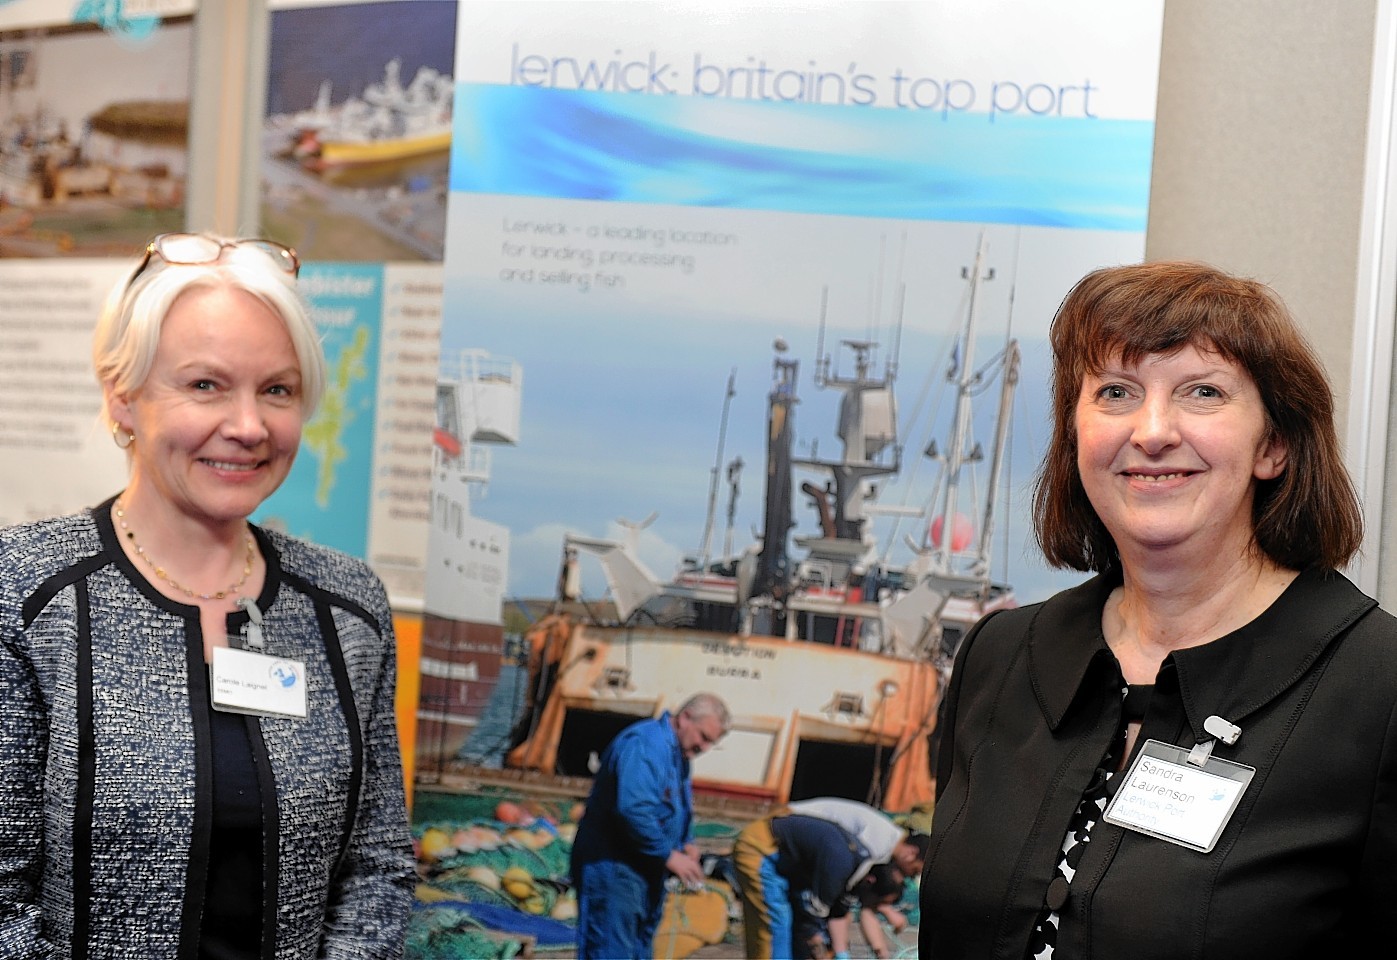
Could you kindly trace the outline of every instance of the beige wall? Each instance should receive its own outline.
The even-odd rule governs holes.
[[[1195,258],[1268,282],[1279,291],[1307,329],[1334,381],[1350,457],[1370,518],[1370,538],[1355,575],[1392,609],[1397,609],[1397,577],[1376,544],[1391,540],[1393,510],[1381,509],[1391,500],[1381,467],[1387,459],[1386,404],[1366,410],[1373,385],[1355,377],[1355,344],[1360,359],[1373,352],[1370,300],[1372,197],[1369,122],[1376,29],[1391,22],[1379,0],[1166,0],[1153,178],[1146,249],[1148,259]],[[1383,386],[1391,372],[1385,364],[1376,376]]]
[[[1273,284],[1310,330],[1345,404],[1355,300],[1375,4],[1326,0],[1167,0],[1147,245],[1149,259],[1198,258]]]
[[[232,235],[255,233],[258,215],[258,181],[261,159],[262,117],[266,83],[267,14],[265,0],[200,0],[196,19],[194,101],[191,105],[190,166],[214,172],[209,176],[190,178],[187,219],[190,229],[205,229]]]

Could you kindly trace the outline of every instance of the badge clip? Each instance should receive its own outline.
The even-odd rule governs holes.
[[[1216,740],[1220,740],[1225,744],[1230,746],[1236,743],[1241,734],[1241,728],[1217,715],[1212,715],[1204,720],[1204,730],[1214,738],[1197,743],[1189,752],[1187,762],[1193,766],[1204,767],[1210,757]]]
[[[240,597],[237,601],[237,605],[245,610],[249,617],[249,622],[244,628],[244,635],[248,645],[255,650],[261,651],[265,645],[265,641],[262,629],[263,617],[255,602],[250,597]]]
[[[1198,767],[1204,767],[1211,756],[1213,746],[1216,741],[1212,738],[1196,743],[1189,753],[1187,758],[1187,762],[1192,765]]]

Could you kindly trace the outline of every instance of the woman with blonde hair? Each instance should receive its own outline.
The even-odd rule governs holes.
[[[251,524],[247,518],[285,479],[325,382],[325,364],[312,323],[295,289],[295,252],[273,242],[177,233],[153,239],[133,273],[113,290],[94,337],[94,360],[113,439],[130,459],[125,490],[91,510],[0,531],[0,910],[0,953],[9,958],[195,958],[221,960],[401,957],[413,875],[394,711],[395,653],[391,614],[381,583],[361,561]]]

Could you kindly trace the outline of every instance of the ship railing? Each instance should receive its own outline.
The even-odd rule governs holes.
[[[663,593],[667,596],[690,601],[735,605],[737,589],[735,581],[730,580],[726,584],[718,583],[705,584],[677,582],[663,586]]]
[[[878,619],[882,609],[878,603],[870,601],[849,601],[837,594],[822,595],[807,593],[798,593],[789,598],[786,603],[787,609],[796,612],[836,617]]]
[[[818,561],[806,560],[799,563],[797,573],[797,579],[801,587],[831,589],[835,581],[836,570],[833,563],[826,561]]]
[[[496,356],[480,349],[463,349],[457,354],[456,377],[461,383],[480,382],[511,382],[517,379],[520,371],[520,363],[509,358]]]

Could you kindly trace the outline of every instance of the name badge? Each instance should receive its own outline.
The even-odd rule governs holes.
[[[224,647],[214,647],[210,667],[212,703],[215,708],[227,712],[304,718],[307,714],[306,679],[305,666],[302,661],[275,657],[250,651]]]
[[[1104,821],[1205,853],[1213,849],[1255,773],[1254,768],[1210,756],[1200,765],[1189,762],[1190,750],[1155,740],[1147,740],[1104,814]]]

